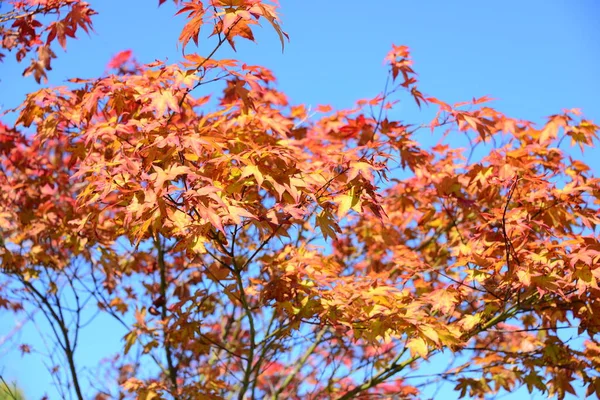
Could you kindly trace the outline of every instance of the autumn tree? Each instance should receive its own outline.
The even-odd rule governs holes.
[[[0,123],[0,257],[1,263],[0,308],[18,313],[37,308],[46,317],[60,352],[56,373],[65,398],[69,392],[77,398],[204,399],[296,399],[419,398],[422,388],[439,380],[450,382],[459,395],[477,398],[522,387],[562,398],[584,384],[588,395],[600,394],[600,289],[600,244],[597,232],[600,185],[588,166],[565,149],[572,144],[584,150],[596,143],[598,127],[574,109],[552,115],[542,127],[493,110],[487,97],[452,105],[419,91],[408,47],[394,45],[385,59],[390,71],[384,92],[345,111],[291,104],[276,87],[273,73],[265,68],[219,57],[220,48],[253,39],[257,25],[270,26],[284,47],[288,42],[273,2],[257,0],[194,0],[175,4],[186,19],[179,40],[185,54],[179,63],[140,64],[128,50],[114,57],[108,74],[94,79],[73,78],[68,86],[51,86],[32,93]],[[29,51],[37,54],[23,72],[41,82],[50,66],[54,39],[62,46],[80,29],[90,31],[94,10],[79,0],[12,0],[0,18],[4,49],[21,61]],[[127,329],[121,352],[90,381],[85,383],[76,362],[77,342],[85,305],[93,304]],[[409,96],[420,106],[438,110],[435,119],[418,123],[395,120],[388,116],[398,100]],[[427,361],[447,360],[450,353],[455,361],[425,378],[420,370]],[[201,26],[215,46],[208,54],[194,54]],[[585,340],[579,347],[559,335],[564,326],[574,326]],[[435,146],[423,146],[416,137],[427,129],[441,138]],[[485,149],[483,157],[472,157],[474,148]]]

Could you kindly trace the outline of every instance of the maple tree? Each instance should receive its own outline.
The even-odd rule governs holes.
[[[551,116],[544,126],[509,117],[491,108],[487,97],[452,105],[420,92],[408,48],[394,45],[385,59],[391,73],[385,91],[373,99],[360,100],[352,110],[335,110],[323,105],[312,114],[304,105],[293,105],[276,89],[274,74],[265,68],[218,57],[218,49],[242,39],[254,40],[253,30],[261,23],[272,27],[284,47],[288,38],[280,24],[275,3],[259,0],[193,0],[175,5],[187,19],[179,39],[186,53],[179,64],[139,64],[128,50],[119,54],[109,63],[110,73],[96,79],[72,78],[70,86],[47,87],[30,94],[15,111],[15,123],[0,122],[0,257],[1,263],[0,308],[20,313],[32,306],[44,312],[64,356],[64,365],[52,371],[70,382],[61,389],[82,398],[240,398],[417,398],[429,382],[418,371],[428,361],[453,353],[455,362],[433,377],[451,383],[460,396],[478,397],[523,387],[563,398],[579,382],[590,395],[600,395],[600,307],[600,242],[595,228],[599,221],[600,183],[588,166],[565,151],[567,145],[594,146],[599,128],[574,109]],[[2,47],[22,61],[28,52],[38,52],[24,72],[41,82],[50,66],[54,39],[63,47],[79,28],[89,32],[95,11],[80,0],[14,0],[1,18]],[[75,358],[84,305],[92,304],[127,328],[122,351],[111,359],[102,378],[85,387]],[[432,121],[416,125],[387,117],[400,97],[405,96],[439,110]],[[216,45],[207,56],[192,52],[204,27]],[[585,341],[578,347],[559,335],[564,326],[575,326]],[[440,143],[426,148],[416,138],[422,129],[440,133]],[[471,156],[475,148],[485,148],[486,154],[476,160]],[[221,92],[206,96],[209,85]],[[467,138],[469,148],[455,147]],[[47,14],[58,18],[46,24]]]

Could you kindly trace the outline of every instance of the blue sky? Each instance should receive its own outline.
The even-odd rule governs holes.
[[[600,26],[597,22],[600,6],[597,0],[508,0],[491,2],[468,0],[455,1],[345,0],[318,1],[314,0],[281,0],[282,27],[292,38],[282,55],[277,36],[268,25],[256,32],[257,43],[237,40],[237,54],[226,48],[216,56],[224,58],[238,58],[250,64],[259,64],[270,68],[278,78],[279,88],[289,96],[292,102],[310,105],[329,104],[337,108],[353,106],[357,99],[372,97],[383,89],[386,73],[382,60],[393,44],[410,46],[422,92],[449,102],[463,101],[486,95],[499,99],[492,105],[509,116],[543,122],[546,116],[559,112],[564,108],[580,107],[589,119],[600,123],[598,66],[600,62]],[[169,3],[158,9],[156,0],[89,1],[99,13],[94,20],[95,32],[88,36],[81,32],[78,40],[69,42],[67,52],[57,49],[58,59],[54,60],[49,84],[58,85],[73,77],[94,77],[102,74],[111,56],[122,50],[132,49],[137,60],[144,62],[167,58],[174,62],[181,60],[181,48],[177,48],[177,40],[184,18],[173,16],[175,8]],[[0,358],[0,372],[19,380],[31,399],[38,398],[47,387],[44,371],[33,359],[12,355]],[[0,111],[18,105],[27,93],[39,87],[32,79],[19,77],[25,65],[17,65],[8,54],[4,64],[0,64]],[[101,338],[117,345],[122,332],[113,335],[112,339],[105,335],[100,321],[81,345],[82,363],[93,365],[102,354],[93,350],[95,341]],[[413,122],[426,122],[427,118],[416,113],[413,107],[403,108],[402,103],[395,116]],[[582,156],[596,172],[600,171],[600,149],[595,149]],[[206,38],[209,32],[208,26],[200,35],[200,54],[207,54],[214,41]],[[12,317],[0,313],[0,335],[12,322]],[[24,340],[36,341],[32,325],[23,332]],[[196,51],[192,44],[187,51]]]

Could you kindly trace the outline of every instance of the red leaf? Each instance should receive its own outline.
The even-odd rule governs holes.
[[[111,59],[107,65],[108,68],[112,68],[117,69],[121,68],[131,57],[132,55],[132,51],[130,50],[125,50],[120,52]]]
[[[180,35],[179,39],[184,49],[191,39],[196,45],[198,45],[198,37],[203,21],[204,13],[205,13],[203,5],[201,2],[195,3],[190,2],[184,3],[184,7],[175,14],[178,15],[188,12],[187,18],[190,20],[184,27]]]

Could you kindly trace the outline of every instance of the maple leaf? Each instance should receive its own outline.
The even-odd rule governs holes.
[[[342,218],[348,213],[350,209],[360,213],[362,209],[360,197],[355,193],[355,187],[352,187],[348,193],[339,195],[334,198],[334,201],[338,203],[338,207],[337,214],[338,218]]]
[[[250,8],[249,11],[252,15],[258,16],[267,19],[278,35],[280,40],[282,51],[283,53],[285,46],[285,39],[289,39],[288,34],[282,30],[280,25],[278,19],[277,13],[273,5],[269,5],[259,1],[255,1]]]
[[[371,164],[364,162],[360,161],[358,162],[350,162],[350,168],[348,174],[348,180],[350,181],[360,175],[367,179],[367,180],[372,181],[373,177],[372,170],[375,169]]]
[[[242,222],[241,217],[251,218],[254,219],[258,219],[254,215],[245,209],[241,207],[233,206],[228,206],[227,208],[228,212],[227,214],[230,219],[236,224],[240,224]]]
[[[50,70],[52,69],[50,64],[52,59],[57,57],[56,56],[49,46],[44,45],[38,47],[38,60],[32,60],[31,65],[23,71],[23,76],[27,76],[33,74],[35,79],[37,83],[40,83],[42,80],[47,81],[47,77],[46,70]]]
[[[323,209],[316,217],[316,223],[319,227],[325,238],[330,238],[334,240],[337,240],[336,232],[341,234],[341,230],[335,221],[331,213]]]
[[[56,38],[63,49],[66,50],[66,37],[68,36],[74,38],[75,34],[74,30],[70,27],[66,26],[66,24],[62,21],[57,21],[50,24],[48,28],[49,31],[46,42],[47,46],[51,42]]]
[[[169,110],[176,112],[180,112],[180,107],[178,101],[175,97],[172,91],[165,89],[153,92],[146,97],[151,99],[151,106],[156,112],[156,116],[162,116]]]
[[[124,64],[128,62],[132,55],[132,51],[130,50],[125,50],[120,52],[111,59],[107,65],[108,68],[113,68],[117,69],[121,68]]]
[[[237,17],[236,15],[226,14],[224,19],[215,24],[213,32],[211,36],[224,33],[228,42],[234,51],[236,50],[234,38],[238,36],[255,42],[255,39],[253,33],[249,25],[257,23],[254,21],[247,21]]]
[[[190,172],[189,168],[185,166],[171,166],[166,170],[164,170],[155,164],[153,167],[155,172],[149,175],[149,179],[154,182],[154,186],[157,188],[162,188],[166,182],[172,181],[178,177],[178,176],[186,174]]]
[[[70,26],[73,31],[79,26],[87,33],[92,29],[92,23],[90,17],[97,13],[92,9],[91,9],[87,3],[79,1],[74,3],[71,9],[64,20],[66,24]]]
[[[409,349],[412,357],[418,356],[422,358],[426,359],[429,353],[428,345],[424,339],[419,337],[409,339],[407,346]]]
[[[241,178],[244,178],[249,176],[253,176],[259,186],[263,186],[262,185],[264,181],[264,177],[259,168],[255,165],[246,165],[242,170]]]
[[[189,20],[184,27],[179,37],[181,43],[184,50],[190,40],[193,40],[196,45],[198,45],[198,37],[202,25],[205,12],[203,2],[198,1],[189,2],[183,3],[183,7],[175,14],[177,15],[182,14],[187,12],[188,13],[187,17]]]
[[[446,289],[442,289],[434,291],[430,294],[432,301],[432,310],[439,310],[443,313],[450,313],[454,308],[457,302],[456,294],[452,290]]]

